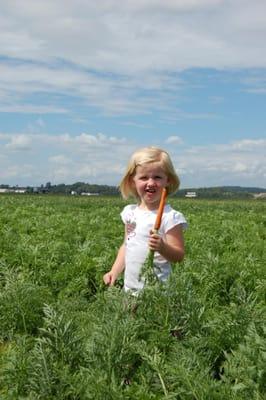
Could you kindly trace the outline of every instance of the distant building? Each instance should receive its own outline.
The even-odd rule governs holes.
[[[185,195],[186,198],[196,198],[197,197],[197,193],[196,192],[188,191]]]
[[[17,189],[16,188],[15,193],[21,193],[19,194],[26,193],[26,189]]]
[[[94,193],[86,192],[82,192],[81,195],[86,196],[97,196],[100,194],[98,193]]]
[[[266,193],[257,193],[253,195],[255,199],[266,199]]]
[[[0,188],[0,193],[17,193],[21,194],[22,193],[26,193],[27,191],[26,189],[22,188],[13,189],[9,188]]]

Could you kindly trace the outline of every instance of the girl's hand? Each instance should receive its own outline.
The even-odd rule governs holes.
[[[151,250],[159,252],[164,258],[170,262],[181,262],[184,257],[184,243],[182,229],[182,225],[180,224],[175,226],[166,233],[166,236],[163,240],[158,233],[151,232],[149,242],[149,246]]]
[[[163,251],[164,246],[164,242],[160,235],[152,230],[151,232],[150,230],[149,246],[150,250],[159,252],[160,254],[162,250]]]
[[[116,280],[116,278],[115,274],[111,271],[107,272],[103,277],[103,280],[106,285],[113,286]]]

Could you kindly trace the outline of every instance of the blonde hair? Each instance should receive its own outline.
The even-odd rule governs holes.
[[[128,199],[128,197],[132,196],[139,200],[139,197],[135,189],[132,178],[135,176],[137,166],[140,166],[147,163],[160,162],[162,168],[168,177],[169,183],[167,190],[168,194],[172,194],[179,188],[180,182],[169,155],[165,150],[152,146],[139,149],[133,153],[128,164],[125,174],[120,183],[119,188],[122,195],[124,199]]]

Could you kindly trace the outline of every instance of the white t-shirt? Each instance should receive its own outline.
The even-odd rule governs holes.
[[[125,245],[126,249],[125,260],[124,287],[125,291],[131,290],[136,292],[144,287],[144,280],[139,277],[142,266],[145,261],[149,251],[148,244],[150,233],[154,226],[157,214],[157,210],[151,211],[142,209],[137,205],[127,205],[121,213],[121,217],[126,227],[126,240]],[[187,224],[186,220],[182,213],[179,212],[172,209],[171,205],[166,205],[163,214],[159,233],[162,237],[164,239],[167,232],[175,226],[181,224],[184,229],[186,228]],[[161,281],[165,281],[168,277],[171,271],[171,264],[156,251],[154,254],[154,270],[157,276]]]

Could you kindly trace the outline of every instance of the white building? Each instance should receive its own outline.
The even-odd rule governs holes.
[[[94,193],[86,192],[82,192],[81,195],[86,196],[97,196],[100,194],[98,193]]]
[[[15,193],[21,193],[19,194],[23,193],[26,193],[26,189],[17,189],[16,188]]]
[[[186,198],[196,198],[197,197],[197,193],[196,192],[188,191],[185,195]]]

